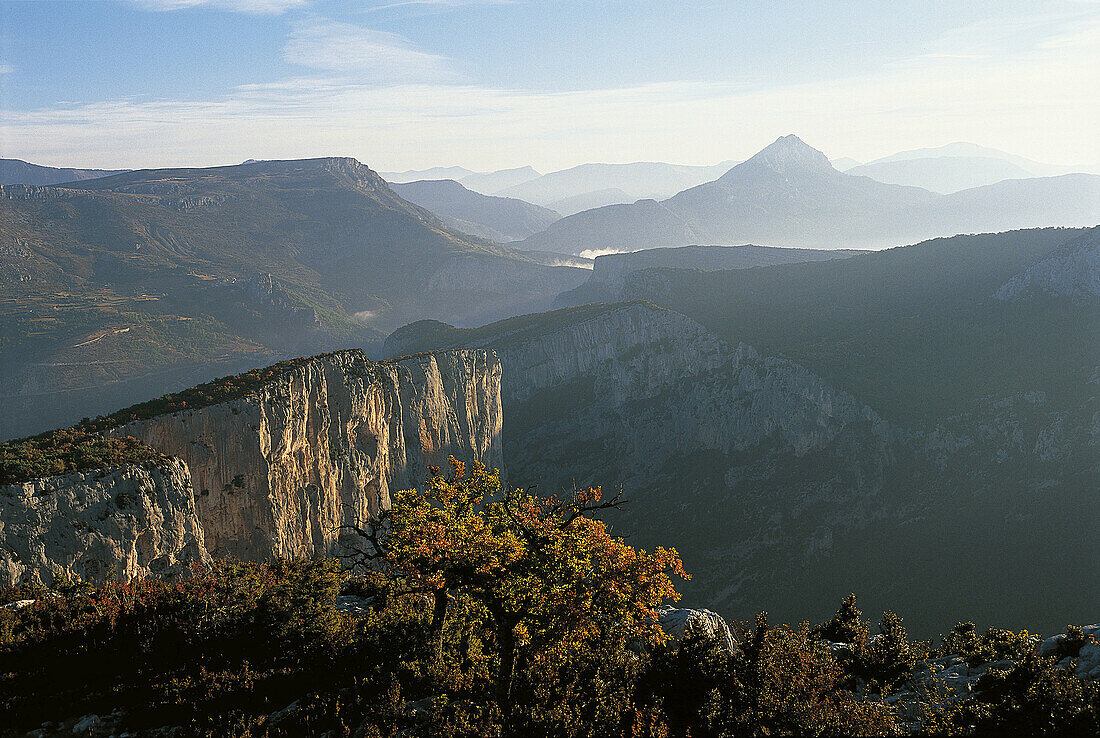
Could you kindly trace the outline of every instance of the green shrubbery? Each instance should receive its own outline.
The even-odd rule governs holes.
[[[639,685],[635,734],[647,736],[815,735],[891,735],[898,731],[892,710],[877,698],[858,698],[847,686],[847,675],[840,663],[804,623],[796,629],[786,625],[770,627],[765,614],[760,614],[752,626],[742,631],[733,653],[723,650],[717,642],[697,637],[686,637],[676,648],[655,654]]]
[[[94,432],[101,432],[112,429],[133,421],[152,418],[163,414],[205,407],[244,397],[300,367],[331,354],[321,354],[316,356],[302,357],[281,361],[266,367],[254,369],[237,375],[227,376],[174,393],[128,407],[106,416],[82,422],[78,427]]]
[[[569,503],[538,498],[521,490],[501,495],[497,475],[476,465],[468,477],[459,464],[450,478],[434,473],[424,494],[397,493],[392,511],[364,531],[363,550],[376,568],[353,578],[334,560],[225,564],[195,568],[189,577],[174,582],[146,580],[95,588],[72,582],[49,592],[24,588],[0,592],[0,603],[35,597],[33,605],[0,609],[0,736],[122,708],[115,733],[178,726],[186,735],[249,736],[357,735],[368,738],[509,736],[659,738],[758,735],[886,735],[899,733],[898,716],[886,698],[902,689],[914,662],[945,651],[979,662],[1012,658],[1016,666],[985,675],[974,697],[928,716],[928,729],[947,734],[1094,734],[1100,725],[1100,689],[1035,654],[1033,637],[992,629],[979,637],[970,624],[959,624],[936,652],[909,641],[900,618],[887,611],[873,636],[852,595],[831,621],[820,626],[770,626],[765,614],[735,632],[734,648],[690,630],[678,643],[665,643],[646,614],[658,601],[675,597],[666,575],[678,565],[674,552],[645,554],[612,537],[590,512],[605,505],[593,489]],[[336,604],[339,594],[356,597],[360,607],[343,612]]]
[[[846,597],[834,618],[812,630],[813,637],[844,645],[836,649],[836,657],[851,681],[857,680],[871,692],[885,694],[892,693],[909,674],[916,662],[928,653],[928,644],[911,644],[901,618],[893,611],[885,611],[878,625],[878,633],[871,636],[869,625],[856,604],[856,596],[851,594]]]
[[[103,433],[133,421],[149,419],[163,414],[205,407],[246,396],[293,370],[324,355],[292,359],[240,374],[219,379],[126,408],[96,419],[85,419],[78,425],[0,444],[0,484],[13,484],[36,478],[134,463],[146,462],[163,456],[134,438],[104,438]]]
[[[343,576],[333,561],[225,565],[195,571],[191,578],[174,584],[150,580],[95,589],[73,587],[21,609],[0,609],[0,713],[18,718],[9,727],[23,730],[60,717],[59,704],[69,717],[126,708],[121,729],[135,731],[176,724],[195,734],[294,736],[335,730],[338,734],[440,736],[699,736],[731,734],[810,734],[890,733],[894,726],[890,710],[876,700],[861,700],[843,687],[844,672],[806,628],[768,627],[765,620],[743,635],[734,654],[703,638],[689,637],[676,648],[639,651],[621,640],[592,637],[559,649],[527,653],[516,661],[509,720],[505,721],[494,687],[499,646],[485,608],[466,595],[453,600],[443,633],[442,659],[436,659],[430,637],[431,601],[379,576],[345,582],[345,590],[375,597],[367,615],[344,615],[334,607]],[[293,701],[293,711],[278,712]]]
[[[133,437],[104,438],[82,427],[49,432],[30,438],[0,443],[0,485],[15,484],[32,479],[125,464],[142,463],[164,457]]]

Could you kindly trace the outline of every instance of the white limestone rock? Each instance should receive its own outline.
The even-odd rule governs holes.
[[[202,527],[196,512],[190,474],[182,460],[170,460],[48,477],[0,487],[0,583],[8,585],[25,582],[49,585],[59,578],[80,578],[96,584],[140,577],[178,573],[194,562],[208,562]]]
[[[996,299],[1004,301],[1016,301],[1040,293],[1056,296],[1077,298],[1100,297],[1100,228],[1094,228],[1082,236],[1056,249],[1046,257],[1017,275],[1000,287],[994,295]]]
[[[206,546],[213,556],[245,560],[333,555],[338,552],[342,524],[362,522],[388,504],[391,492],[423,485],[429,466],[446,467],[450,454],[463,461],[480,460],[490,467],[502,467],[501,434],[500,363],[491,351],[448,351],[377,363],[367,360],[362,351],[350,350],[321,356],[292,369],[248,396],[218,404],[132,422],[111,433],[136,437],[158,451],[183,459],[193,475],[197,512],[205,533]]]
[[[691,634],[701,634],[708,638],[717,641],[726,652],[734,652],[734,643],[732,633],[726,621],[716,613],[705,609],[674,608],[665,606],[658,610],[658,622],[662,629],[677,642]]]

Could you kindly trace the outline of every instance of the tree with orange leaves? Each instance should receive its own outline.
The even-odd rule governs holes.
[[[395,492],[390,509],[364,528],[353,528],[360,538],[359,555],[374,562],[407,591],[430,593],[435,603],[431,628],[438,658],[450,597],[465,595],[485,608],[496,645],[496,696],[505,720],[510,713],[513,676],[517,660],[560,659],[592,639],[631,639],[659,643],[664,639],[654,611],[665,601],[680,599],[671,577],[687,577],[676,550],[657,547],[652,553],[634,548],[611,534],[595,513],[623,505],[620,495],[605,501],[598,486],[577,493],[567,500],[543,497],[522,489],[502,490],[498,472],[476,462],[468,474],[465,465],[452,457],[449,477],[434,467],[424,491]]]

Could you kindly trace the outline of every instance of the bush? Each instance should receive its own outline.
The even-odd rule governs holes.
[[[340,577],[335,561],[222,565],[197,571],[190,579],[172,584],[152,579],[88,590],[78,587],[46,597],[23,609],[0,609],[0,713],[19,717],[29,726],[55,717],[58,705],[85,712],[108,711],[117,703],[131,708],[129,719],[139,728],[167,718],[184,721],[221,713],[223,704],[247,704],[302,690],[318,679],[324,684],[341,675],[329,663],[334,656],[354,651],[352,624],[333,608]]]
[[[18,484],[32,479],[129,464],[136,464],[162,460],[166,457],[132,437],[103,438],[85,429],[79,427],[54,431],[28,438],[10,441],[0,445],[0,485]]]
[[[636,734],[649,736],[806,735],[887,735],[899,733],[891,709],[876,699],[859,699],[846,688],[846,672],[807,625],[769,627],[765,613],[760,615],[751,629],[741,634],[735,653],[727,653],[712,641],[689,637],[671,652],[655,657],[654,663],[640,684],[638,709],[635,715]]]
[[[856,647],[862,646],[867,640],[869,629],[856,603],[856,594],[849,594],[843,601],[835,616],[829,622],[815,628],[813,632],[815,636],[833,642],[850,644]]]
[[[858,653],[860,675],[869,682],[873,691],[885,694],[891,692],[908,677],[918,659],[917,655],[908,640],[908,635],[901,618],[892,611],[885,611],[879,625],[879,635],[869,639]]]
[[[970,666],[1006,660],[1022,660],[1034,651],[1039,639],[1026,631],[1014,632],[1006,629],[991,627],[982,636],[977,634],[975,625],[971,622],[958,622],[947,636],[942,637],[943,645],[933,653],[941,656],[956,654],[962,656]]]
[[[1029,652],[1011,669],[1006,671],[990,670],[976,684],[977,697],[965,706],[956,720],[963,728],[973,730],[973,735],[1002,735],[1025,736],[1052,735],[1079,736],[1100,735],[1100,685],[1079,679],[1069,670],[1058,668],[1053,658],[1041,658]]]

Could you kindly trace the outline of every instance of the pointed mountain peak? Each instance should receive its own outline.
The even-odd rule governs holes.
[[[739,167],[735,167],[733,172],[742,167],[765,167],[784,174],[801,171],[834,171],[832,165],[824,154],[805,143],[795,135],[791,134],[779,138],[773,143],[759,152]]]

